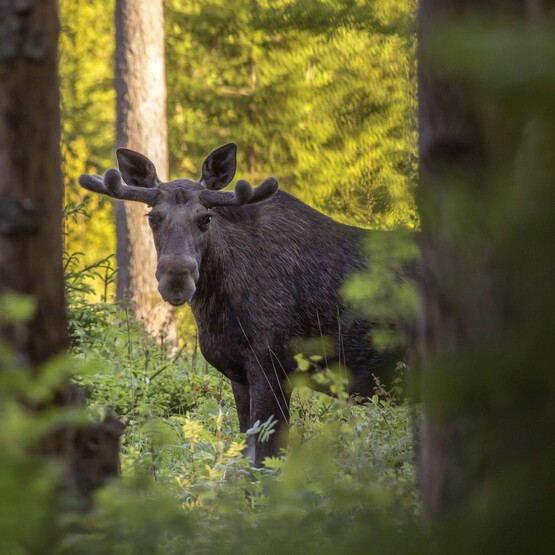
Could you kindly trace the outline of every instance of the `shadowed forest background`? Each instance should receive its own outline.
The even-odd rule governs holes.
[[[484,3],[471,0],[279,1],[164,0],[162,25],[153,20],[146,37],[160,37],[166,50],[160,67],[143,67],[147,75],[165,74],[167,97],[160,129],[133,137],[128,124],[132,103],[121,91],[134,46],[125,51],[126,31],[115,15],[123,0],[50,1],[0,5],[0,71],[0,164],[0,237],[0,553],[269,553],[552,553],[555,541],[552,523],[555,512],[553,369],[554,193],[552,163],[555,140],[555,4],[549,0],[515,0]],[[314,378],[332,389],[335,399],[300,386],[293,395],[290,444],[284,456],[267,459],[265,468],[253,470],[243,453],[246,437],[239,432],[230,383],[202,359],[189,307],[167,311],[149,328],[150,312],[137,310],[137,267],[149,263],[133,243],[134,216],[105,197],[89,194],[77,184],[81,173],[100,174],[115,165],[115,146],[165,142],[157,163],[165,177],[198,179],[205,155],[222,144],[235,141],[239,148],[237,177],[258,184],[272,174],[284,189],[337,221],[387,232],[367,253],[379,265],[351,279],[342,293],[367,319],[412,323],[402,334],[379,325],[373,339],[380,345],[402,340],[411,349],[410,369],[401,364],[394,383],[376,383],[376,394],[362,407],[349,401],[343,377],[325,369]],[[418,279],[413,288],[399,287],[392,275],[409,260],[419,266]],[[297,355],[300,382],[322,359],[306,352]],[[272,422],[258,422],[248,433],[273,434]],[[47,39],[33,41],[28,29],[41,29]],[[122,249],[132,257],[124,269]],[[154,299],[145,287],[144,306]]]

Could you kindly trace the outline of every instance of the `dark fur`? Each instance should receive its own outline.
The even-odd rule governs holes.
[[[179,180],[168,183],[149,185],[158,189],[159,194],[150,215],[159,262],[157,276],[162,297],[176,305],[189,301],[197,323],[200,347],[206,360],[231,380],[236,402],[241,431],[245,432],[258,420],[264,422],[273,415],[278,421],[279,430],[266,444],[249,439],[255,465],[261,465],[265,456],[274,456],[285,440],[289,411],[290,390],[287,376],[296,369],[292,340],[328,336],[337,347],[327,363],[338,362],[350,371],[350,393],[368,396],[372,391],[372,374],[379,376],[399,360],[399,353],[379,353],[371,347],[369,336],[370,323],[353,318],[337,291],[348,276],[367,267],[362,242],[371,232],[336,222],[284,192],[279,191],[269,200],[260,203],[260,198],[273,193],[256,188],[253,196],[255,204],[207,208],[204,195],[213,195],[204,185],[206,168],[213,169],[216,164],[204,162],[202,181]],[[225,146],[217,150],[222,174],[227,173],[214,189],[220,189],[234,177],[226,165],[235,161],[234,154],[222,162],[222,152]],[[124,178],[128,184],[135,178],[127,172],[131,164],[126,159]],[[201,219],[210,213],[213,219],[205,227]],[[216,195],[232,195],[225,192]]]

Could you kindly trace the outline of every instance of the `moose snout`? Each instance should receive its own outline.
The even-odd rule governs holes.
[[[156,274],[158,282],[158,289],[163,299],[176,307],[184,304],[190,300],[194,294],[196,289],[196,283],[199,277],[198,264],[194,258],[184,255],[164,255],[159,258]]]

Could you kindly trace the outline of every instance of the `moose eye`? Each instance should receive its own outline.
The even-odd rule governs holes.
[[[152,212],[151,212],[147,214],[147,216],[148,220],[151,227],[154,228],[160,225],[163,219],[163,218],[160,214],[156,214]]]
[[[211,221],[212,217],[210,214],[206,214],[200,218],[199,222],[199,226],[202,231],[205,231],[208,227],[208,226]]]

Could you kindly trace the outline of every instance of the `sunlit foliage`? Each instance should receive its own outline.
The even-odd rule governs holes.
[[[416,219],[412,196],[416,170],[415,92],[414,81],[414,41],[412,36],[396,32],[397,16],[410,17],[412,2],[398,3],[394,11],[374,9],[382,24],[373,27],[367,8],[347,13],[349,2],[324,5],[308,2],[236,2],[232,4],[219,0],[204,2],[173,0],[168,3],[168,63],[170,134],[173,169],[196,177],[203,155],[223,141],[237,141],[240,148],[239,174],[257,180],[272,174],[280,179],[282,186],[337,219],[370,227],[416,226]],[[325,18],[327,10],[336,15],[338,23],[331,27],[313,18],[310,25],[299,16],[306,9]]]
[[[60,41],[60,75],[62,118],[62,147],[65,196],[69,217],[66,221],[65,250],[69,253],[82,253],[79,258],[83,267],[115,253],[115,231],[110,201],[98,195],[90,197],[89,214],[93,214],[93,218],[87,218],[82,210],[72,210],[86,198],[77,181],[80,173],[102,173],[114,164],[115,130],[115,92],[113,84],[114,62],[113,0],[76,0],[60,0],[60,12],[62,29]],[[94,280],[96,291],[91,291],[93,297],[101,295],[102,281]]]

